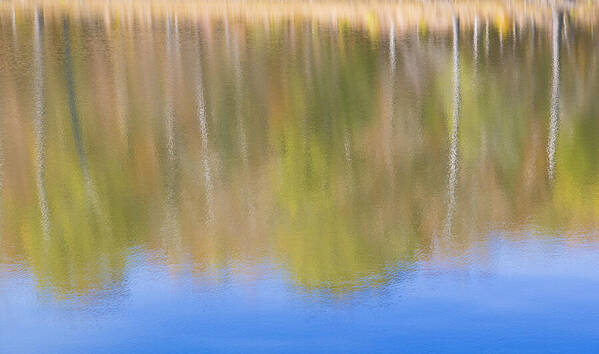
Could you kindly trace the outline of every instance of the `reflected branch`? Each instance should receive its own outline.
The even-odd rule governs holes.
[[[81,169],[83,175],[86,193],[91,204],[92,209],[94,213],[100,220],[103,227],[110,233],[110,228],[109,221],[107,217],[100,206],[98,194],[91,178],[87,159],[84,148],[79,117],[77,108],[73,74],[73,63],[71,50],[70,26],[68,17],[63,17],[63,30],[65,54],[65,59],[64,61],[68,95],[68,103],[71,119],[72,130],[74,137],[74,141]]]

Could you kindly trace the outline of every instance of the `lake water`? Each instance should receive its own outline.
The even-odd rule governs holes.
[[[596,11],[591,4],[560,6],[489,3],[485,5],[362,3],[219,3],[116,1],[110,5],[102,2],[5,2],[0,8],[0,353],[138,352],[527,352],[590,352],[599,350],[599,49],[595,35]]]

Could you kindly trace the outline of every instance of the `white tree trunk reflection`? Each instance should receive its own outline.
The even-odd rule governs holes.
[[[203,77],[200,36],[198,34],[198,50],[196,66],[196,96],[197,114],[200,126],[200,130],[202,141],[202,158],[206,196],[207,218],[209,223],[212,223],[214,219],[214,187],[212,179],[212,174],[210,162],[208,139],[208,134],[206,114],[206,107],[203,84]]]
[[[548,177],[550,182],[553,182],[555,170],[555,158],[557,139],[559,127],[560,113],[559,109],[560,99],[560,62],[561,32],[561,12],[555,11],[553,17],[552,40],[552,80],[550,108],[550,116],[548,140],[547,150],[548,158]]]
[[[166,183],[166,222],[165,229],[167,248],[175,252],[181,249],[181,243],[179,229],[179,222],[177,202],[178,198],[177,183],[177,151],[175,127],[175,114],[173,98],[173,93],[175,84],[174,73],[175,64],[173,58],[177,51],[174,47],[179,43],[173,35],[172,20],[171,15],[167,13],[166,19],[165,70],[164,77],[165,86],[164,91],[165,99],[165,113],[166,157],[166,169],[165,173]]]
[[[48,240],[50,233],[49,211],[45,182],[45,134],[46,128],[44,114],[44,99],[43,60],[43,52],[41,32],[42,19],[39,13],[37,6],[34,11],[33,50],[33,94],[34,116],[34,128],[35,138],[34,147],[36,154],[36,180],[38,196],[38,204],[43,237]]]
[[[452,113],[451,118],[449,155],[448,172],[448,201],[447,214],[445,226],[445,235],[452,235],[452,223],[456,205],[456,191],[458,176],[458,167],[459,157],[458,152],[460,111],[461,101],[460,72],[459,39],[459,19],[454,16],[452,28],[453,34],[453,90]]]

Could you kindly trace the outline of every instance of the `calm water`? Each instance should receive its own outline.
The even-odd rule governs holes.
[[[464,10],[427,22],[413,12],[327,12],[321,8],[308,16],[261,12],[261,7],[236,13],[235,9],[168,7],[161,5],[36,6],[22,2],[0,6],[0,352],[285,352],[556,351],[589,352],[599,350],[599,51],[592,21],[573,10],[533,8],[515,13],[485,8],[480,12]]]

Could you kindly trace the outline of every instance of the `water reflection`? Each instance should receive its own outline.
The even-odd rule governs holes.
[[[4,163],[1,168],[2,232],[0,260],[8,265],[23,261],[41,289],[58,297],[76,294],[83,298],[105,290],[126,288],[131,256],[140,252],[158,255],[148,261],[150,267],[167,264],[175,276],[189,267],[197,278],[208,274],[255,273],[263,261],[280,267],[287,282],[304,293],[332,294],[339,299],[362,290],[385,289],[414,271],[415,264],[458,258],[470,252],[488,254],[493,232],[539,229],[548,235],[596,229],[599,166],[594,159],[599,148],[594,138],[596,103],[590,94],[598,86],[597,49],[587,27],[594,19],[580,15],[567,28],[577,36],[563,36],[564,12],[556,12],[547,25],[548,10],[539,7],[525,16],[491,17],[487,10],[470,13],[458,6],[449,19],[421,23],[407,15],[369,14],[366,20],[348,10],[346,17],[305,16],[289,19],[281,10],[276,17],[247,19],[235,11],[204,10],[206,15],[190,16],[184,3],[170,7],[110,7],[58,8],[50,4],[17,11],[3,4],[1,21],[12,30],[2,32],[0,80]],[[579,241],[565,237],[564,242],[578,248]],[[572,49],[560,53],[562,39]],[[560,107],[569,119],[560,121]]]
[[[448,184],[448,195],[447,218],[445,226],[445,235],[451,236],[452,223],[456,205],[456,188],[458,181],[458,163],[459,125],[461,104],[460,70],[459,41],[460,36],[459,19],[454,15],[452,31],[453,37],[452,43],[453,65],[453,95],[451,119],[450,126],[449,149]]]
[[[176,84],[175,76],[176,69],[181,67],[179,55],[178,24],[176,18],[173,25],[173,19],[168,11],[165,19],[166,29],[165,40],[164,83],[164,121],[166,160],[161,170],[165,180],[166,198],[164,202],[165,208],[165,224],[163,227],[163,242],[167,253],[174,254],[179,253],[182,248],[179,221],[179,210],[178,200],[180,199],[179,180],[178,141],[177,137],[178,133],[176,127],[177,123],[174,102],[174,96],[177,89]]]
[[[34,149],[36,152],[36,177],[38,198],[40,217],[44,239],[48,239],[50,232],[50,224],[45,182],[45,133],[46,125],[44,119],[44,98],[43,89],[44,85],[43,76],[43,63],[42,44],[41,29],[43,22],[37,7],[34,10],[33,26],[34,24],[33,51],[33,68],[34,72],[33,85],[34,121],[35,136]]]
[[[214,219],[214,184],[212,180],[212,177],[209,146],[208,139],[208,134],[206,112],[206,107],[204,93],[204,89],[202,69],[202,51],[198,42],[198,50],[196,68],[196,98],[197,114],[200,127],[202,146],[202,158],[206,196],[207,221],[211,224]],[[197,28],[193,28],[197,32]]]
[[[559,126],[560,82],[560,59],[561,41],[562,15],[560,12],[556,11],[553,16],[552,43],[552,75],[550,113],[549,134],[547,150],[548,158],[548,176],[550,181],[554,180],[555,158],[555,153],[557,141],[557,137]]]

